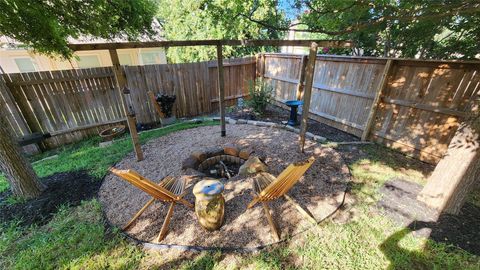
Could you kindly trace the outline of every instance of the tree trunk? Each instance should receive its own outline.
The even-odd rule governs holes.
[[[6,118],[0,112],[0,171],[4,173],[10,185],[12,191],[14,195],[26,198],[31,198],[39,196],[45,187],[38,179],[31,165],[22,154],[19,146],[10,131],[7,124],[4,120]]]
[[[446,156],[439,162],[431,176],[430,176],[426,185],[418,196],[419,200],[424,202],[431,207],[450,214],[458,214],[466,199],[469,192],[478,185],[480,174],[480,120],[478,116],[473,119],[462,123],[455,134],[448,148]]]

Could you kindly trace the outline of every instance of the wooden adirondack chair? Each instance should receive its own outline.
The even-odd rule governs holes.
[[[155,241],[159,242],[164,239],[168,231],[168,227],[173,213],[173,208],[176,203],[180,203],[190,208],[194,206],[183,198],[186,183],[184,179],[182,180],[169,176],[166,177],[158,184],[142,176],[133,170],[119,170],[111,167],[110,171],[114,174],[120,177],[147,193],[152,197],[133,217],[122,229],[125,230],[132,225],[135,220],[156,200],[164,202],[170,203],[168,211],[160,231]]]
[[[301,214],[308,218],[312,222],[316,222],[312,216],[290,197],[286,194],[299,180],[304,173],[308,170],[315,160],[313,156],[306,161],[295,163],[290,165],[277,177],[265,172],[257,174],[254,179],[254,188],[256,195],[246,208],[252,208],[257,202],[261,202],[274,237],[277,242],[280,238],[278,231],[273,221],[267,202],[277,199],[282,196],[286,198],[291,203],[299,210]]]

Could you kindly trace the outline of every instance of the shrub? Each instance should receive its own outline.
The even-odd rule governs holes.
[[[246,101],[247,106],[251,107],[255,114],[261,115],[264,113],[267,106],[271,101],[273,97],[273,87],[267,84],[264,80],[257,79],[255,83],[250,82],[249,89],[249,93],[250,99]]]

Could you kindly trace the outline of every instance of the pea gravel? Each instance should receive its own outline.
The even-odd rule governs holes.
[[[316,161],[298,183],[287,193],[311,213],[318,221],[331,214],[341,204],[350,174],[340,155],[333,149],[321,146],[307,139],[305,153],[298,152],[298,135],[282,129],[247,125],[227,125],[227,137],[220,137],[220,127],[216,126],[201,127],[177,132],[153,140],[142,146],[146,159],[137,163],[133,152],[115,166],[120,169],[133,169],[148,178],[156,182],[168,175],[183,177],[188,180],[186,200],[193,203],[195,199],[191,192],[194,184],[202,178],[201,174],[191,169],[181,170],[182,161],[194,151],[201,151],[214,146],[222,146],[229,143],[251,147],[266,157],[265,161],[271,174],[277,175],[291,163],[306,159],[312,155],[316,156]],[[274,242],[266,217],[260,203],[248,211],[246,207],[252,198],[252,178],[236,176],[226,181],[224,194],[226,202],[224,224],[218,231],[208,232],[201,227],[197,221],[194,211],[180,204],[175,206],[168,234],[161,244],[190,245],[209,247],[244,247],[251,248],[270,244]],[[112,224],[121,227],[150,199],[149,195],[110,173],[105,178],[99,193],[99,197],[107,217]],[[159,232],[168,208],[168,204],[158,201],[151,205],[125,233],[137,239],[152,242]],[[273,217],[283,239],[301,232],[311,225],[287,200],[281,198],[270,203]]]

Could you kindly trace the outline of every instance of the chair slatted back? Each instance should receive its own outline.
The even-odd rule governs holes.
[[[280,197],[286,194],[299,180],[315,161],[315,157],[310,157],[309,159],[303,162],[295,163],[288,166],[276,179],[276,180],[269,184],[259,195],[261,201],[272,200]]]
[[[133,170],[120,170],[112,168],[109,170],[116,175],[124,179],[129,182],[133,185],[144,191],[153,197],[162,201],[169,202],[177,200],[177,195],[176,195],[161,185],[159,185],[152,181],[142,176]],[[166,184],[166,181],[162,182]]]

